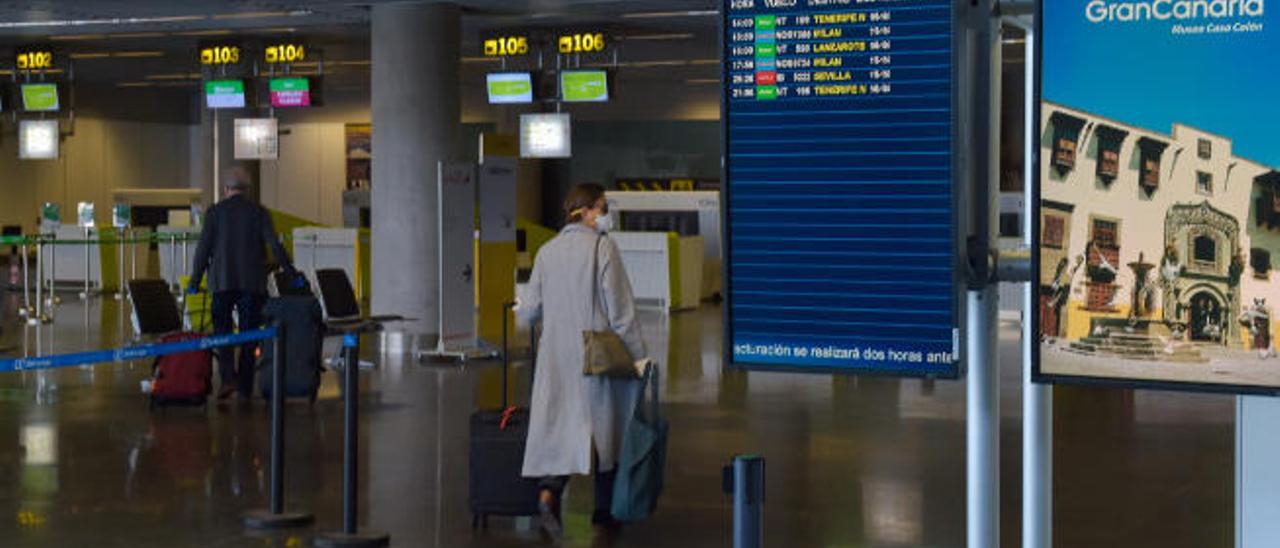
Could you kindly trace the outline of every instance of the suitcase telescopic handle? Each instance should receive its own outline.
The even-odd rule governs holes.
[[[502,346],[501,350],[502,360],[502,408],[507,410],[509,405],[508,396],[508,374],[510,361],[509,334],[509,311],[513,311],[517,304],[516,301],[504,302],[501,313],[502,317]]]

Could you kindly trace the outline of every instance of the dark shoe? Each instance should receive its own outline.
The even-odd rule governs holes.
[[[236,388],[232,386],[223,386],[219,391],[217,396],[217,400],[222,401],[226,400],[236,393]]]
[[[539,503],[538,529],[543,541],[547,543],[552,543],[560,539],[563,533],[560,511],[560,502],[559,497],[549,490],[542,490],[539,495]]]
[[[613,545],[621,535],[622,529],[622,523],[615,520],[612,520],[606,523],[593,523],[593,537],[592,548],[598,548],[609,547]]]

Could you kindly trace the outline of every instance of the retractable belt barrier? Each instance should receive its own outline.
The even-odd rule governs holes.
[[[0,373],[48,369],[90,364],[127,362],[167,355],[238,345],[266,340],[275,337],[277,328],[269,327],[264,329],[225,335],[216,335],[203,338],[169,343],[155,343],[84,352],[35,357],[8,359],[0,358]]]

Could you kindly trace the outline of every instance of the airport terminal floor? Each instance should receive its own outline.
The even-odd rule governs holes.
[[[965,535],[965,394],[963,382],[729,371],[721,367],[721,310],[708,305],[699,311],[665,316],[652,311],[641,314],[647,343],[663,360],[662,398],[671,429],[666,492],[654,519],[626,529],[612,546],[726,547],[731,543],[731,503],[721,491],[721,467],[734,453],[755,452],[767,458],[765,545],[774,547],[963,546]],[[3,546],[245,546],[301,546],[317,533],[340,526],[342,482],[342,410],[339,374],[326,372],[319,401],[288,403],[286,504],[316,514],[314,527],[276,534],[245,533],[240,514],[267,503],[268,409],[263,400],[151,411],[139,389],[149,362],[0,375],[0,517]],[[1056,547],[1225,547],[1232,542],[1232,397],[1062,386],[1056,389],[1054,466]],[[373,339],[362,346],[376,367],[361,372],[360,523],[390,533],[393,546],[452,547],[540,546],[540,539],[520,522],[494,518],[486,532],[473,531],[467,503],[468,417],[477,406],[496,406],[499,369],[495,364],[427,365],[402,355],[380,355]],[[0,347],[55,352],[117,346],[127,328],[125,311],[111,298],[93,298],[86,304],[68,292],[51,325],[27,328],[14,314],[21,293],[1,293]],[[1020,433],[1018,326],[1007,320],[1000,325],[1003,546],[1019,543]],[[592,546],[589,478],[578,478],[569,489],[564,546]],[[527,379],[523,363],[515,378]]]

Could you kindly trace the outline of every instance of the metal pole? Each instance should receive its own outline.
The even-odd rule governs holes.
[[[20,311],[20,315],[29,318],[34,312],[31,302],[29,275],[30,277],[28,251],[29,253],[29,240],[24,237],[19,248],[22,272],[23,294],[23,306]]]
[[[37,276],[36,291],[36,307],[32,315],[28,317],[28,325],[36,325],[43,321],[44,313],[43,278],[43,243],[41,238],[38,234],[36,237],[37,265],[36,272]]]
[[[997,290],[992,286],[968,292],[968,379],[967,392],[967,488],[968,548],[995,548],[999,545],[999,422],[998,366],[996,360],[996,326],[993,320],[997,314]]]
[[[131,272],[130,279],[137,279],[137,250],[138,242],[133,240],[133,235],[131,230],[130,232],[131,239],[130,244],[131,266]]]
[[[272,321],[272,325],[276,330],[272,352],[271,391],[271,436],[270,475],[270,496],[269,509],[252,511],[244,515],[243,522],[246,528],[255,529],[279,529],[309,525],[314,519],[312,515],[305,513],[284,511],[284,483],[285,449],[284,445],[285,433],[284,406],[285,398],[284,389],[285,369],[287,365],[287,329],[283,321]]]
[[[757,455],[739,455],[733,459],[733,486],[734,548],[761,548],[763,544],[763,519],[765,475],[765,460]]]
[[[1000,79],[1001,75],[1000,24],[995,7],[995,0],[981,0],[974,5],[970,36],[974,48],[971,52],[969,72],[973,83],[968,105],[970,116],[969,132],[971,159],[966,171],[971,201],[971,229],[967,252],[970,269],[969,290],[967,296],[966,349],[968,369],[967,394],[967,548],[998,548],[1000,544],[999,528],[1000,458],[999,435],[999,372],[997,348],[997,288],[991,256],[994,249],[997,206],[993,188],[999,177]]]
[[[359,344],[359,337],[357,333],[349,333],[343,336],[344,368],[344,401],[345,407],[344,464],[343,479],[344,495],[343,526],[341,532],[323,534],[317,537],[314,542],[319,547],[387,546],[391,543],[389,535],[381,532],[359,532],[357,523],[358,469],[358,450]]]
[[[90,286],[91,270],[92,247],[90,243],[92,235],[91,228],[85,226],[84,231],[84,254],[85,262],[84,271],[83,290],[81,294],[82,301],[89,298],[91,290]]]
[[[1023,382],[1023,497],[1022,514],[1023,548],[1049,548],[1052,544],[1052,465],[1053,425],[1052,386],[1032,383],[1033,345],[1039,344],[1037,333],[1040,328],[1031,321],[1033,307],[1038,306],[1034,299],[1034,285],[1040,281],[1034,274],[1025,288],[1023,298],[1022,353],[1024,367]],[[1036,66],[1034,43],[1037,37],[1033,25],[1026,29],[1025,60],[1024,181],[1024,245],[1031,246],[1033,230],[1038,230],[1037,204],[1033,203],[1034,170],[1040,169],[1035,156],[1036,143],[1035,98],[1034,87]]]
[[[127,236],[127,229],[122,227],[118,232],[117,250],[118,262],[118,284],[117,291],[115,295],[115,300],[123,300],[126,289],[125,266],[125,248]]]
[[[56,233],[52,240],[50,264],[48,299],[47,305],[51,306],[60,303],[60,298],[56,295],[57,264],[58,246],[56,243]]]
[[[271,425],[270,490],[270,509],[273,514],[283,513],[283,494],[284,414],[284,390],[287,344],[286,327],[283,322],[277,321],[273,323],[277,331],[273,355],[271,407],[272,421]]]
[[[358,449],[358,395],[359,390],[358,361],[358,335],[349,334],[344,337],[345,369],[345,387],[344,400],[345,408],[344,421],[345,425],[344,448],[344,497],[343,534],[355,534],[357,529]]]

